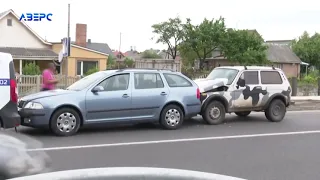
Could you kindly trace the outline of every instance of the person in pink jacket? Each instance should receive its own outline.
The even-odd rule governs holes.
[[[54,73],[56,69],[56,67],[54,63],[49,63],[48,66],[48,68],[43,71],[42,75],[43,79],[41,91],[53,90],[58,82],[59,81],[55,79],[54,74]]]

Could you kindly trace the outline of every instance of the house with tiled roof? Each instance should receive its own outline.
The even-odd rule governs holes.
[[[58,71],[62,74],[70,76],[83,75],[91,69],[105,70],[106,68],[108,56],[112,52],[107,44],[101,43],[91,43],[90,39],[87,40],[87,24],[76,24],[76,41],[70,45],[70,56],[64,59],[61,64],[57,63],[58,59],[58,55],[62,48],[62,42],[48,42],[42,38],[27,25],[25,21],[19,21],[19,17],[11,8],[10,10],[0,13],[0,52],[10,53],[13,56],[16,73],[23,74],[23,67],[28,63],[32,62],[36,64],[40,67],[40,70],[44,70],[49,62],[55,62],[58,66]]]
[[[70,76],[78,76],[76,75],[82,76],[86,74],[90,69],[105,70],[107,67],[107,62],[110,52],[112,53],[111,49],[109,48],[108,44],[104,43],[95,43],[91,42],[91,39],[87,39],[87,24],[81,24],[79,22],[76,26],[76,34],[75,41],[71,43],[70,52],[70,56],[65,59],[62,63],[62,67],[61,69],[63,74]],[[58,54],[62,47],[62,42],[54,42],[52,49]]]
[[[273,40],[271,41],[265,41],[265,45],[268,47],[266,52],[267,58],[271,63],[272,66],[282,69],[288,77],[299,77],[300,75],[301,61],[299,57],[294,53],[290,46],[291,40]],[[206,66],[210,68],[211,69],[218,66],[220,66],[237,65],[229,62],[226,57],[224,57],[220,50],[216,49],[212,54],[212,58],[207,58],[205,62]],[[251,32],[259,34],[256,30],[248,30]]]
[[[19,21],[19,18],[15,12],[11,9],[0,13],[0,52],[4,52],[9,53],[13,56],[16,72],[23,74],[22,70],[24,65],[27,63],[32,62],[36,63],[41,69],[45,68],[47,63],[58,59],[58,54],[52,50],[52,44],[48,42],[42,38],[34,31],[23,21]]]

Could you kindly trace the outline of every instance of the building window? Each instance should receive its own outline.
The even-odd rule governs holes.
[[[94,68],[98,68],[98,62],[96,61],[77,61],[77,75],[81,75],[81,76],[85,75],[88,71]]]
[[[7,26],[12,26],[12,19],[7,19]]]

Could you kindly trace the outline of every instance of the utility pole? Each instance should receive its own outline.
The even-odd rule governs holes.
[[[65,57],[66,67],[66,76],[68,76],[68,65],[67,60],[68,62],[68,58],[70,55],[71,50],[70,48],[71,44],[70,40],[71,42],[70,35],[70,4],[68,4],[68,19],[67,34],[67,45],[68,51],[67,49],[68,53],[68,55],[69,56]],[[62,64],[61,62],[61,66],[62,68]]]
[[[119,56],[120,54],[119,58],[121,61],[121,38],[122,34],[120,31],[120,37],[119,48],[118,52],[119,50]],[[118,61],[118,68],[119,70],[120,62],[120,61]]]

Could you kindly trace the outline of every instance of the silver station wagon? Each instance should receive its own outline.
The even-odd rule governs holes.
[[[91,124],[106,123],[131,123],[152,122],[159,123],[164,129],[176,129],[181,127],[184,119],[199,114],[201,109],[200,91],[197,85],[191,80],[179,72],[174,72],[166,70],[126,69],[110,70],[98,72],[85,77],[71,85],[65,90],[60,89],[41,92],[23,97],[19,100],[18,107],[21,118],[21,125],[38,128],[50,128],[55,135],[64,136],[74,135],[80,127]]]

